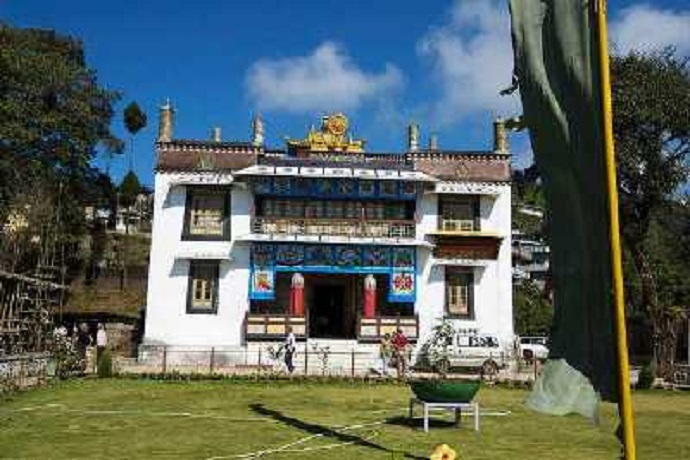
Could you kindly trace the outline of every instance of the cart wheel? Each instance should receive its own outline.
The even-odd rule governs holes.
[[[481,369],[481,375],[483,380],[492,380],[498,373],[498,365],[493,359],[488,359],[482,364]]]

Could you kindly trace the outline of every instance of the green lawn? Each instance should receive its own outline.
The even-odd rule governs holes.
[[[469,418],[461,429],[451,426],[449,416],[443,414],[427,434],[408,422],[404,410],[411,392],[406,387],[397,385],[255,383],[209,382],[171,383],[136,380],[83,380],[19,394],[9,401],[0,403],[0,458],[141,458],[230,459],[234,458],[307,459],[366,459],[427,458],[434,445],[446,442],[461,452],[463,459],[526,459],[616,459],[617,444],[612,434],[615,423],[613,406],[605,405],[602,425],[597,427],[578,415],[559,418],[529,413],[521,405],[525,391],[502,389],[482,389],[478,395],[483,408],[495,414],[483,416],[481,433],[471,432]],[[690,458],[690,393],[642,392],[635,395],[639,458],[656,460]],[[283,447],[281,451],[260,456],[246,454]]]

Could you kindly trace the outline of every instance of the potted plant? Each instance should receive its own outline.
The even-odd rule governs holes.
[[[412,390],[418,399],[429,402],[469,402],[473,399],[480,387],[480,379],[452,379],[448,378],[453,341],[456,333],[451,323],[445,320],[433,328],[430,336],[421,347],[415,363],[415,369],[430,372],[431,377],[410,379],[408,382]]]

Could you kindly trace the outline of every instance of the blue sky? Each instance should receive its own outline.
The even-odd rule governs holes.
[[[412,119],[421,125],[423,143],[431,132],[438,133],[442,149],[485,149],[491,145],[491,119],[496,115],[512,115],[521,112],[517,97],[499,97],[496,93],[510,82],[510,43],[506,3],[498,0],[422,1],[356,0],[344,1],[232,1],[132,0],[110,1],[76,0],[0,0],[0,18],[15,26],[50,28],[82,38],[90,67],[96,68],[101,84],[124,93],[113,128],[124,138],[121,110],[133,99],[148,113],[149,125],[136,137],[135,170],[145,184],[153,184],[153,143],[157,130],[157,107],[169,96],[176,108],[175,138],[207,138],[212,126],[222,126],[224,140],[249,140],[251,116],[259,110],[265,121],[269,146],[281,147],[285,136],[299,137],[327,111],[342,110],[350,117],[355,136],[367,139],[369,151],[401,151],[405,142],[405,127]],[[690,8],[684,0],[661,0],[653,2],[610,1],[611,35],[620,51],[674,44],[685,54],[690,54]],[[530,163],[530,146],[524,135],[512,140],[516,166]],[[118,181],[128,169],[128,159],[115,159],[110,170]]]

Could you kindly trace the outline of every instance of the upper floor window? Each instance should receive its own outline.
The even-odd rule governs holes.
[[[449,231],[480,231],[479,205],[479,197],[472,195],[442,195],[439,197],[440,217],[440,230]]]
[[[187,313],[217,313],[218,296],[219,262],[215,261],[190,261]]]
[[[229,193],[226,191],[210,191],[191,188],[188,192],[184,232],[183,239],[201,239],[214,240],[229,239],[230,235],[229,217],[228,213],[229,205]]]
[[[446,288],[445,311],[446,316],[451,317],[467,319],[471,319],[474,317],[473,292],[473,284],[474,278],[472,272],[461,272],[448,270],[446,273]]]

